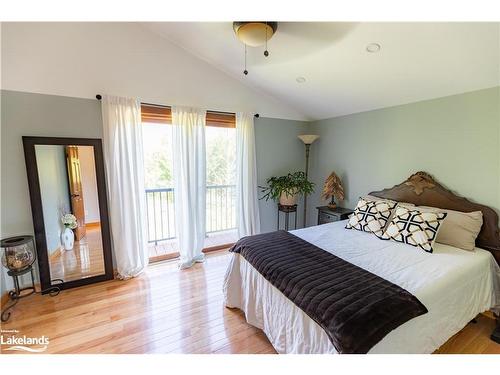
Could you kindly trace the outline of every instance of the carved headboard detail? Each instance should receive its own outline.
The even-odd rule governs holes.
[[[494,254],[496,261],[500,263],[500,232],[497,213],[490,207],[472,202],[465,198],[458,196],[438,183],[432,176],[425,172],[420,171],[412,175],[404,182],[391,188],[386,189],[369,193],[371,195],[392,200],[412,203],[418,206],[429,206],[465,212],[482,211],[483,215],[483,225],[479,234],[476,240],[476,246],[488,250]]]

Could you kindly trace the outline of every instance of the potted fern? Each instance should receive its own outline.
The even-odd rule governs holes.
[[[306,177],[305,173],[301,171],[291,173],[286,174],[288,175],[276,177],[274,176],[266,180],[267,186],[261,188],[261,192],[265,194],[260,198],[267,200],[271,199],[284,206],[291,206],[297,204],[298,196],[304,194],[311,194],[314,189],[314,183],[309,181]]]

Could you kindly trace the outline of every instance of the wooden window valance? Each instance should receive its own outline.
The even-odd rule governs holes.
[[[172,115],[171,108],[166,106],[161,106],[146,104],[141,104],[141,121],[149,123],[172,124]],[[232,128],[235,128],[235,114],[223,112],[207,111],[206,118],[206,125],[208,126]]]
[[[141,104],[141,121],[149,123],[172,124],[172,119],[171,108],[164,106],[158,106],[146,104]]]

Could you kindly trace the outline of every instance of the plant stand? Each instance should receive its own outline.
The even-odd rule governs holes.
[[[16,271],[10,270],[6,273],[13,278],[14,286],[15,289],[8,293],[10,303],[7,303],[5,309],[1,313],[1,322],[5,322],[8,321],[11,315],[10,309],[11,309],[18,303],[19,299],[24,298],[36,293],[35,286],[33,267],[29,265],[29,267],[21,271]],[[20,286],[19,277],[28,273],[30,273],[31,279],[31,285],[27,287],[21,288]],[[52,296],[59,294],[60,289],[57,287],[51,287],[48,293]]]
[[[35,291],[35,286],[33,270],[32,265],[21,271],[16,271],[10,270],[6,273],[13,278],[14,286],[15,290],[9,291],[8,295],[10,299],[10,303],[7,304],[6,308],[2,311],[1,316],[1,321],[5,322],[9,320],[11,313],[7,311],[11,309],[18,303],[19,299],[32,295]],[[31,278],[31,286],[20,288],[19,277],[30,272]]]
[[[297,204],[293,205],[284,205],[278,204],[277,223],[277,230],[281,229],[280,228],[280,212],[283,212],[285,215],[285,222],[284,224],[285,228],[284,228],[287,232],[289,229],[289,217],[290,213],[294,213],[295,214],[294,223],[294,229],[297,229]]]

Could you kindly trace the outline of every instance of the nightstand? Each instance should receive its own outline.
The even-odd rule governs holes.
[[[317,207],[318,212],[318,225],[333,222],[347,219],[350,214],[353,213],[353,210],[345,208],[339,207],[332,209],[327,206],[321,206]]]

